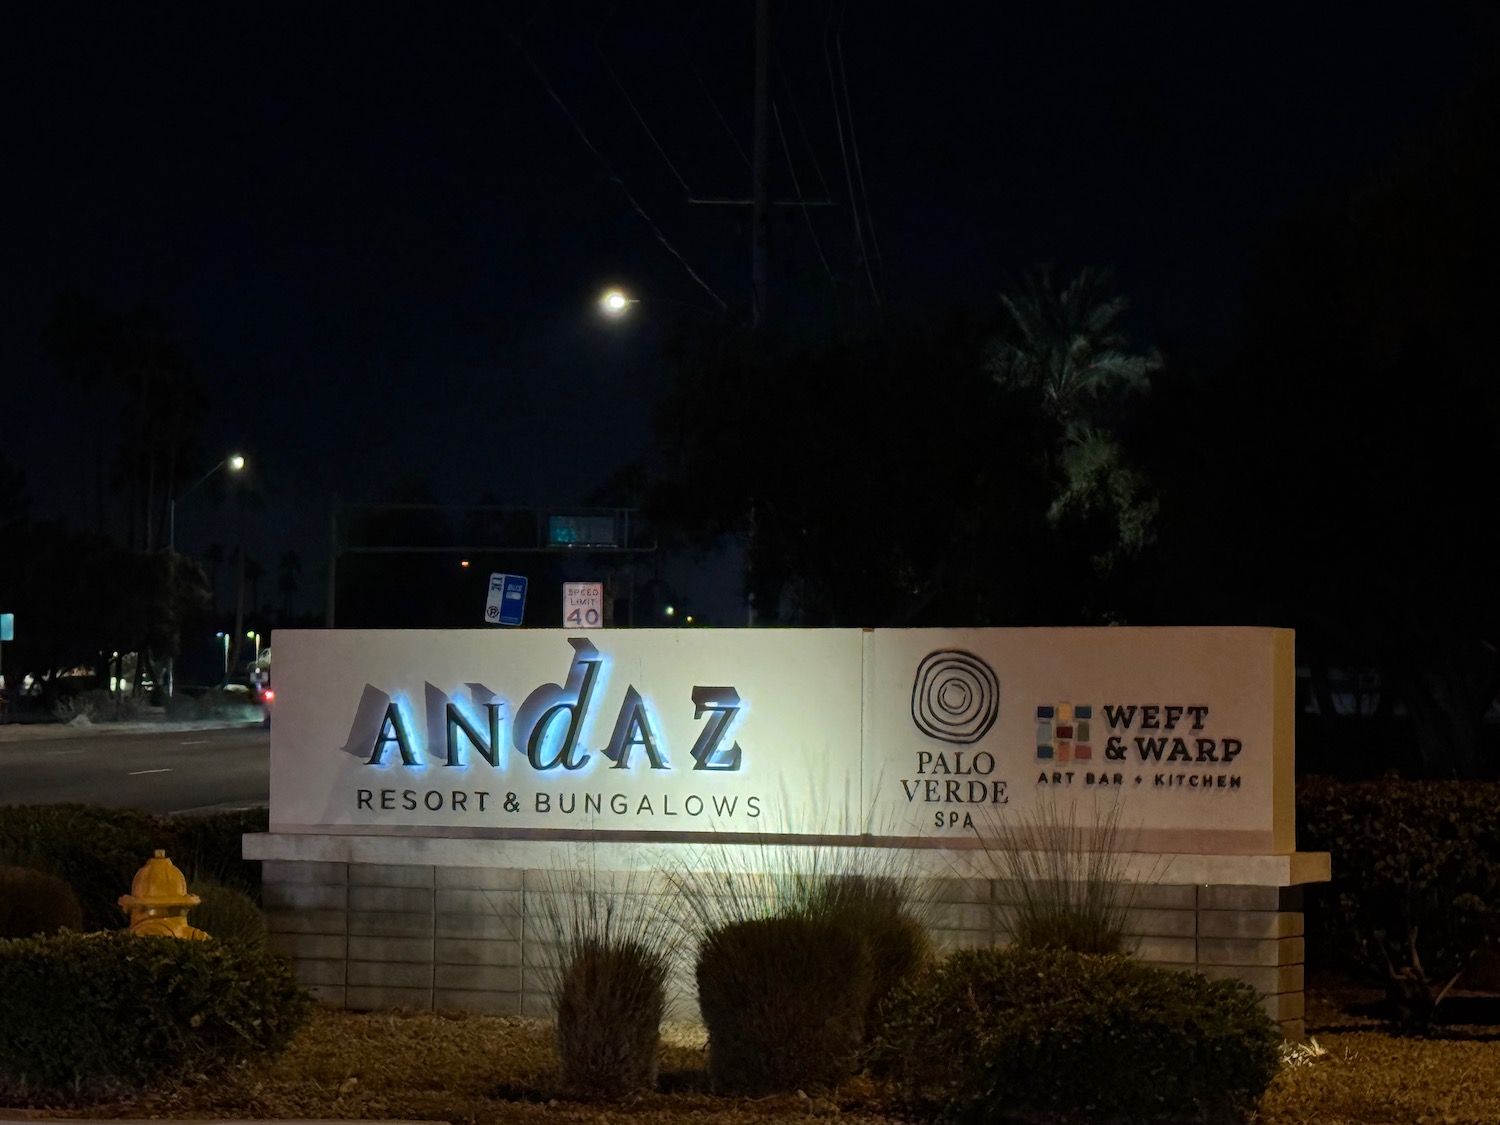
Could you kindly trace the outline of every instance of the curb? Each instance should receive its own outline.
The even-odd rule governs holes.
[[[217,730],[260,729],[264,721],[258,717],[253,719],[231,720],[224,719],[193,721],[146,720],[129,722],[84,723],[76,726],[66,723],[0,723],[0,746],[13,743],[67,739],[72,738],[129,734],[170,733]]]

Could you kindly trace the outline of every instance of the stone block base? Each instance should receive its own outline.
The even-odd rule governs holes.
[[[245,836],[245,856],[263,861],[263,891],[272,948],[293,958],[300,978],[324,1003],[351,1009],[446,1009],[498,1014],[549,1015],[548,974],[556,948],[558,873],[577,860],[576,845],[515,841],[261,834]],[[1326,857],[1187,857],[1161,857],[1140,866],[1179,875],[1253,876],[1262,882],[1163,881],[1122,884],[1119,893],[1131,952],[1145,962],[1220,979],[1244,979],[1263,995],[1266,1011],[1289,1039],[1303,1036],[1303,920],[1299,877],[1326,878]],[[929,928],[940,951],[1003,946],[1014,911],[1015,888],[1004,880],[982,876],[977,859],[915,848],[911,854],[922,878]],[[679,870],[692,858],[684,845],[598,845],[582,859],[601,885],[640,889],[643,872]],[[670,978],[675,1019],[697,1016],[691,965],[684,958]]]

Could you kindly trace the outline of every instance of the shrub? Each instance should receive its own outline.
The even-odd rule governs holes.
[[[64,929],[76,931],[82,929],[82,913],[76,896],[66,882],[54,875],[28,867],[0,866],[0,938],[24,938],[42,934],[52,934]]]
[[[119,929],[128,922],[116,900],[128,891],[135,872],[160,847],[185,871],[244,886],[254,897],[260,885],[260,864],[240,859],[242,833],[267,830],[267,812],[264,808],[178,818],[163,817],[129,810],[80,805],[0,806],[0,860],[37,867],[60,876],[74,889],[83,912],[84,930]]]
[[[172,838],[172,849],[169,853],[183,870],[198,878],[238,888],[258,902],[261,882],[261,865],[259,861],[242,859],[243,835],[268,832],[268,808],[257,807],[170,818],[168,822]]]
[[[671,882],[699,947],[697,970],[700,1008],[709,1032],[709,1071],[716,1085],[735,1092],[790,1090],[806,1085],[832,1085],[852,1073],[870,1021],[893,985],[920,965],[930,954],[913,855],[909,850],[793,845],[767,841],[745,851],[718,849],[702,854],[703,871],[672,874]],[[845,952],[829,957],[799,952],[819,935],[835,934],[831,947]],[[766,1056],[758,1060],[735,1060],[748,1051]]]
[[[613,1100],[652,1089],[656,1082],[660,1024],[666,1007],[665,984],[675,944],[675,932],[656,915],[654,876],[623,876],[617,880],[596,870],[592,850],[584,862],[553,873],[546,881],[541,913],[560,943],[560,956],[547,967],[547,982],[556,1013],[560,1084],[566,1097]]]
[[[78,935],[0,942],[0,1041],[0,1097],[7,1101],[40,1102],[104,1097],[193,1074],[214,1072],[248,1057],[283,1050],[307,1016],[312,1003],[283,961],[254,948],[217,942],[138,937],[117,933]]]
[[[888,876],[848,875],[827,877],[810,890],[804,914],[841,927],[864,940],[869,955],[870,981],[865,1017],[866,1029],[875,1027],[881,1007],[896,985],[909,977],[931,958],[932,946],[928,933],[914,906],[914,897],[909,882]]]
[[[852,1074],[860,1054],[872,982],[869,947],[863,939],[840,922],[794,914],[734,922],[709,931],[703,939],[696,970],[700,1008],[709,1035],[709,1076],[717,1092],[755,1096],[810,1087],[832,1087]]]
[[[645,941],[620,940],[613,943],[580,943],[571,950],[557,993],[557,1040],[562,1088],[568,1096],[589,1099],[615,1100],[655,1088],[660,1024],[665,1006],[666,960]]]
[[[1332,853],[1332,882],[1310,890],[1309,916],[1312,955],[1325,963],[1354,964],[1385,985],[1391,1017],[1407,1031],[1427,1032],[1440,1002],[1486,950],[1500,946],[1500,785],[1482,782],[1413,781],[1390,778],[1352,784],[1311,778],[1298,788],[1299,848]]]
[[[954,1124],[1034,1119],[1046,1114],[1080,1114],[1085,1121],[1238,1121],[1256,1105],[1277,1070],[1280,1036],[1249,985],[1148,967],[1127,957],[1015,949],[958,952],[894,992],[880,1045],[896,1098],[907,1110]]]
[[[116,693],[102,687],[76,693],[59,700],[55,709],[57,716],[65,722],[80,718],[90,721],[129,721],[137,718],[141,710],[141,699],[128,692]]]
[[[245,891],[208,880],[194,880],[189,883],[189,892],[200,896],[201,902],[189,910],[189,920],[193,926],[208,933],[214,940],[243,943],[262,948],[266,945],[267,923],[262,911]]]
[[[25,848],[43,860],[47,868],[64,878],[75,889],[83,912],[83,925],[86,930],[120,929],[127,921],[116,900],[129,891],[133,875],[157,847],[172,850],[169,821],[146,813],[78,805],[0,807],[0,840],[11,846]]]

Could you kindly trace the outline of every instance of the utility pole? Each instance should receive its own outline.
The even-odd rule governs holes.
[[[769,268],[769,195],[767,161],[769,105],[769,0],[756,0],[752,169],[752,223],[751,266],[753,297],[753,313],[752,326],[757,329],[763,327],[768,314]]]

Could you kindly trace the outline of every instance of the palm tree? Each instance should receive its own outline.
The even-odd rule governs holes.
[[[1129,399],[1148,390],[1150,378],[1162,365],[1159,353],[1133,351],[1122,326],[1129,302],[1115,291],[1109,272],[1087,267],[1060,289],[1048,268],[1029,277],[1020,292],[1002,295],[1003,327],[990,349],[988,371],[1001,390],[1018,396],[1053,424],[1046,458],[1056,479],[1056,492],[1047,515],[1054,527],[1068,521],[1107,516],[1114,527],[1115,540],[1093,556],[1100,572],[1109,571],[1121,555],[1136,552],[1150,540],[1158,504],[1144,477],[1132,467],[1114,431]]]
[[[1022,293],[1001,295],[1005,323],[990,353],[990,374],[1005,388],[1038,391],[1044,411],[1068,429],[1096,424],[1100,406],[1107,406],[1111,397],[1146,390],[1150,375],[1162,367],[1156,351],[1145,354],[1132,352],[1121,325],[1129,301],[1111,291],[1114,282],[1107,272],[1087,267],[1060,291],[1047,268],[1029,278]]]

